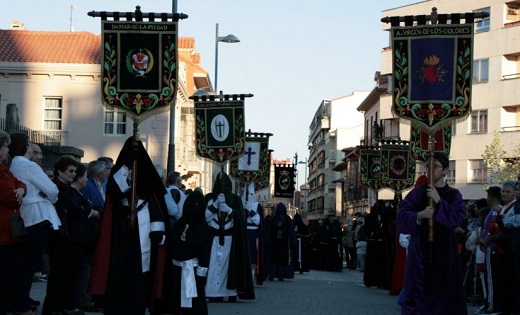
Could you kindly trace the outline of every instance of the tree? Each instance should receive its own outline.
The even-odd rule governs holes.
[[[484,183],[484,189],[491,185],[498,185],[507,180],[516,179],[520,171],[520,165],[518,162],[520,159],[520,143],[514,151],[509,154],[505,151],[500,139],[499,134],[495,133],[492,141],[490,145],[486,145],[486,149],[482,155],[483,160],[485,164],[486,173],[488,174],[488,179],[487,183]]]

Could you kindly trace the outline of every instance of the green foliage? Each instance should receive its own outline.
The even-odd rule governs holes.
[[[514,151],[510,153],[506,152],[500,140],[499,134],[495,133],[494,137],[490,145],[486,145],[486,149],[482,155],[488,177],[488,182],[484,184],[484,189],[492,185],[498,185],[507,180],[512,180],[516,179],[518,174],[520,174],[520,144],[516,147]]]

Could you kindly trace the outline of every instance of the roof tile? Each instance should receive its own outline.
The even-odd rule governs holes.
[[[97,35],[87,32],[60,32],[38,31],[16,30],[0,30],[0,61],[9,62],[61,63],[86,64],[99,64],[101,59],[101,35]],[[179,37],[178,42],[178,47],[186,49],[194,49],[195,41],[194,37]],[[200,55],[193,60],[196,64],[200,59]]]

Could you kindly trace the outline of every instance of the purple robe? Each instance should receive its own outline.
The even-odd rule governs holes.
[[[431,243],[427,240],[428,230],[428,223],[425,219],[417,225],[417,213],[423,210],[427,206],[426,185],[420,185],[412,190],[402,202],[397,219],[397,225],[400,232],[411,235],[409,245],[405,272],[404,289],[407,294],[400,314],[421,314],[466,315],[467,311],[464,293],[458,253],[456,235],[454,231],[461,223],[465,216],[465,204],[459,191],[446,185],[441,188],[437,188],[441,201],[435,205],[435,209],[433,217],[435,224],[434,234],[436,239]]]

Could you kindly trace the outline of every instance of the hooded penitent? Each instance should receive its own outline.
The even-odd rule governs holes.
[[[213,211],[218,210],[212,206],[217,200],[220,193],[224,194],[225,198],[225,204],[233,210],[230,214],[223,217],[219,216],[223,221],[228,222],[231,218],[233,221],[232,231],[212,228],[215,237],[219,237],[219,243],[223,246],[224,236],[231,232],[232,241],[229,260],[228,279],[226,286],[227,290],[236,290],[240,299],[255,299],[254,288],[250,267],[249,248],[247,240],[246,218],[242,201],[240,197],[232,192],[232,184],[229,177],[226,173],[222,172],[217,175],[212,192],[206,196],[208,207],[208,211],[211,207]],[[207,287],[210,285],[212,269],[212,266],[210,262]],[[220,227],[224,226],[219,223]]]
[[[265,255],[264,226],[263,208],[261,205],[256,199],[255,194],[255,186],[254,182],[250,182],[246,187],[242,196],[242,201],[244,206],[247,226],[249,248],[251,264],[254,269],[256,285],[262,285],[266,277],[266,273],[267,263]]]
[[[167,216],[164,195],[166,191],[162,182],[141,141],[134,141],[131,136],[125,143],[120,153],[108,179],[104,214],[102,220],[99,240],[93,265],[89,290],[90,294],[105,296],[107,303],[105,307],[105,314],[144,314],[144,309],[151,308],[152,304],[159,305],[159,300],[166,295],[163,279],[167,277],[164,272],[169,270],[164,267],[168,259],[165,247],[161,243],[170,232],[166,230]],[[132,181],[130,176],[135,165],[136,169],[133,174],[136,178],[135,196],[137,201],[134,215],[132,215],[130,203]]]

